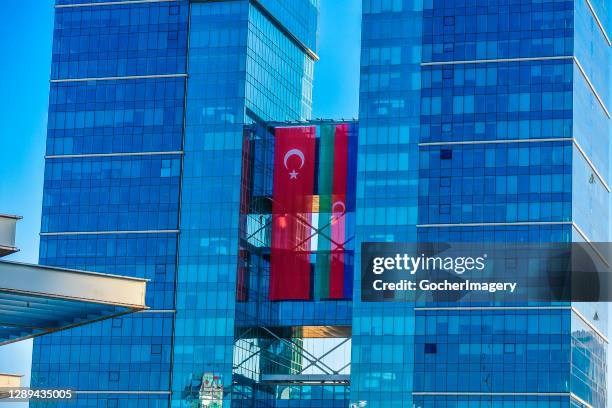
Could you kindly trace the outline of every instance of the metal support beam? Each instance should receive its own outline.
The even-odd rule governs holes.
[[[271,374],[267,375],[262,375],[261,380],[262,383],[266,383],[278,385],[350,385],[350,375],[343,375],[313,374],[303,375],[305,374],[295,375]]]

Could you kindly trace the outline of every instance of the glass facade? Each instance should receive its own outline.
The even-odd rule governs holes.
[[[189,45],[189,78],[187,86],[187,109],[185,120],[184,156],[181,199],[181,236],[179,242],[179,266],[177,278],[177,306],[174,351],[172,407],[190,406],[198,400],[204,373],[212,373],[220,378],[225,389],[231,387],[232,349],[234,333],[235,299],[237,254],[237,219],[240,196],[240,167],[242,132],[245,112],[246,59],[249,13],[249,5],[247,1],[191,3]]]
[[[176,298],[177,302],[173,368],[172,406],[185,407],[208,398],[201,393],[204,376],[210,374],[219,380],[225,391],[223,404],[250,397],[231,385],[240,379],[233,378],[234,354],[239,353],[234,345],[235,339],[240,345],[240,335],[236,328],[237,272],[239,268],[239,224],[244,126],[255,121],[270,120],[304,120],[309,118],[311,111],[312,78],[314,61],[307,53],[304,45],[290,35],[287,27],[278,22],[287,18],[308,32],[310,43],[314,43],[315,25],[292,18],[310,1],[286,2],[270,2],[275,6],[269,9],[257,2],[230,1],[191,3],[189,43],[189,60],[181,200],[181,230]]]
[[[442,304],[369,303],[360,301],[360,245],[364,242],[608,241],[610,237],[610,68],[609,7],[604,0],[363,0],[359,122],[311,121],[318,10],[318,0],[145,1],[57,0],[55,21],[41,238],[40,264],[148,278],[147,311],[38,338],[33,348],[32,387],[78,389],[76,401],[35,403],[31,406],[116,407],[347,407],[351,402],[369,407],[489,407],[604,408],[607,401],[607,308],[601,304],[547,304],[455,306]],[[278,284],[299,276],[296,271],[273,261],[287,248],[300,258],[287,258],[302,271],[299,282],[308,286],[290,294]],[[310,177],[304,196],[280,208],[281,190]],[[305,148],[284,151],[289,141]]]
[[[31,386],[67,388],[89,391],[78,395],[75,402],[31,404],[35,406],[165,407],[169,405],[173,342],[183,127],[189,5],[187,1],[108,4],[80,4],[76,1],[59,1],[56,10],[52,64],[40,258],[42,264],[146,278],[150,280],[146,301],[151,310],[51,335],[34,341]]]
[[[230,405],[232,378],[241,166],[244,126],[257,120],[307,120],[311,112],[313,66],[316,59],[317,1],[257,1],[195,2],[181,1],[125,2],[58,0],[56,6],[40,260],[45,264],[150,278],[146,303],[152,308],[146,313],[89,326],[37,340],[33,352],[33,385],[40,387],[66,387],[89,391],[78,395],[77,406],[115,407],[188,406],[208,398],[201,385],[209,373],[226,388],[225,403]]]
[[[610,142],[608,100],[610,49],[605,23],[608,11],[603,2],[567,1],[455,1],[433,0],[418,1],[364,0],[363,5],[359,161],[357,181],[357,242],[378,241],[519,241],[608,241],[610,236],[608,179]],[[603,304],[528,304],[509,307],[493,304],[476,307],[451,307],[447,304],[377,305],[362,303],[356,295],[353,310],[351,402],[367,401],[367,407],[530,407],[606,406],[607,305]]]
[[[356,227],[356,249],[363,242],[415,241],[417,233],[419,174],[420,107],[423,16],[423,1],[363,1],[360,101],[359,115],[360,133],[358,153]],[[367,401],[367,407],[413,407],[412,387],[415,370],[415,314],[412,309],[401,304],[360,303],[360,279],[356,274],[353,308],[351,375],[351,402]],[[360,257],[357,253],[356,261],[358,271]]]

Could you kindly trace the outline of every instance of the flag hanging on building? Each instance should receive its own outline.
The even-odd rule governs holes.
[[[340,299],[344,298],[344,279],[345,249],[346,199],[348,148],[348,125],[336,125],[334,145],[334,169],[332,195],[331,218],[331,253],[329,287],[329,297],[332,299]]]
[[[353,259],[352,251],[348,251],[350,244],[354,235],[349,218],[354,216],[354,200],[356,169],[356,157],[357,141],[349,124],[334,125],[321,125],[319,147],[317,189],[319,200],[317,231],[316,267],[317,273],[317,296],[322,299],[346,299],[352,296]]]
[[[312,201],[314,189],[316,144],[315,127],[296,127],[294,128],[278,128],[275,132],[273,197],[272,212],[272,236],[270,262],[270,285],[269,296],[270,300],[310,300],[310,283],[311,279],[310,248]]]

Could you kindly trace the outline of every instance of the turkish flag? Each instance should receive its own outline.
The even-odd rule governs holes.
[[[270,269],[270,285],[269,296],[270,300],[310,300],[310,277],[311,273],[310,256],[310,244],[312,201],[314,186],[316,139],[316,131],[314,127],[297,127],[293,128],[278,128],[275,132],[272,220],[272,235]]]

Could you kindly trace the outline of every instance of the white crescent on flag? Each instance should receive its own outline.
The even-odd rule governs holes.
[[[297,156],[301,161],[299,168],[301,169],[304,165],[305,161],[305,157],[302,151],[294,148],[286,152],[284,156],[284,166],[289,170],[287,163],[288,159],[292,156]]]

